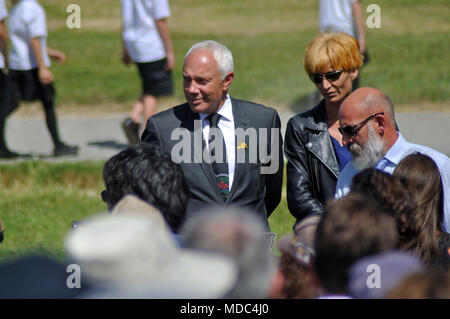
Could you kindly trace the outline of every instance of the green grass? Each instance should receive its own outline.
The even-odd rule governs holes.
[[[73,220],[78,220],[107,209],[105,205],[101,200],[99,194],[103,187],[101,173],[102,163],[70,163],[56,164],[41,162],[26,162],[18,164],[0,166],[0,216],[6,226],[5,241],[0,246],[0,260],[3,260],[38,251],[49,253],[59,259],[64,259],[63,241],[65,234],[69,231]]]
[[[106,210],[106,206],[100,198],[100,193],[104,186],[101,174],[104,162],[58,163],[50,163],[38,161],[9,165],[0,165],[0,216],[6,226],[5,241],[0,246],[0,261],[18,257],[30,253],[41,252],[49,254],[62,261],[65,257],[63,244],[65,235],[69,232],[72,220],[79,220]],[[277,240],[284,234],[291,232],[294,219],[287,209],[285,198],[269,219],[272,231],[278,234]]]
[[[314,87],[305,74],[301,62],[304,50],[307,44],[317,32],[318,0],[227,0],[178,0],[170,2],[172,15],[169,22],[176,54],[175,85],[175,99],[182,102],[181,69],[184,53],[195,42],[207,39],[215,39],[229,46],[235,56],[236,77],[231,89],[231,94],[237,97],[266,103],[276,107],[290,104],[312,91]],[[447,56],[450,49],[448,34],[450,23],[448,16],[450,5],[448,0],[401,0],[395,1],[379,0],[375,2],[381,7],[381,29],[367,29],[367,44],[372,60],[362,72],[361,84],[379,88],[389,94],[396,104],[416,104],[424,102],[449,102],[450,69]],[[124,67],[120,62],[121,40],[121,18],[119,1],[107,0],[79,0],[75,2],[81,6],[81,29],[68,29],[65,24],[68,15],[65,11],[71,0],[49,0],[41,1],[47,12],[49,31],[49,45],[63,49],[67,54],[68,60],[65,65],[53,65],[58,93],[59,104],[79,104],[118,103],[129,104],[138,96],[140,89],[135,67]],[[364,9],[370,3],[363,1]]]

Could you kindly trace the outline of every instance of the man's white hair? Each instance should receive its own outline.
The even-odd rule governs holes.
[[[189,49],[185,56],[184,61],[186,61],[186,58],[193,52],[197,50],[208,50],[212,52],[215,59],[218,65],[221,76],[223,81],[229,72],[233,72],[234,66],[233,57],[231,51],[224,45],[215,41],[211,40],[207,40],[195,44]]]

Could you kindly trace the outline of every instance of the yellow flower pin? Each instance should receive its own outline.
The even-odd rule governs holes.
[[[248,145],[246,143],[242,142],[238,145],[237,149],[247,149],[248,147]]]

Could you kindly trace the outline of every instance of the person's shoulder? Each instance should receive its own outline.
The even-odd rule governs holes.
[[[273,112],[277,113],[277,111],[272,107],[264,105],[259,103],[237,99],[232,97],[231,99],[231,103],[240,107],[245,108],[248,110],[253,111],[251,110],[263,112],[269,112],[267,113]]]
[[[44,10],[40,3],[34,0],[27,0],[19,3],[18,6],[20,6],[23,10],[27,9],[31,9],[40,11],[44,11]]]
[[[182,104],[178,105],[157,113],[151,117],[150,117],[149,121],[163,122],[165,127],[166,125],[172,126],[181,121],[192,116],[192,112],[187,102]]]
[[[297,127],[302,129],[306,126],[319,127],[325,120],[324,106],[323,108],[320,103],[314,107],[303,112],[297,114],[290,118],[288,122],[288,125]]]
[[[237,99],[232,97],[231,100],[233,105],[235,105],[240,108],[244,109],[248,112],[250,113],[254,112],[258,112],[259,115],[266,114],[274,116],[274,115],[278,115],[278,113],[276,109],[272,107],[266,106],[262,104],[250,101],[243,100]]]
[[[446,166],[450,165],[450,160],[448,156],[430,147],[423,145],[406,142],[408,143],[408,148],[409,148],[405,155],[405,156],[416,152],[421,153],[430,157],[435,161],[438,166],[444,165],[445,164]]]
[[[28,1],[23,1],[17,4],[17,6],[16,10],[19,11],[25,21],[29,22],[31,22],[27,20],[32,20],[41,15],[45,15],[45,11],[44,9],[37,1],[33,0],[26,0]]]

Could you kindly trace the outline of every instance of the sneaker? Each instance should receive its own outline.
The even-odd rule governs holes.
[[[126,118],[122,123],[122,127],[128,140],[130,144],[139,144],[140,142],[139,133],[139,129],[140,125],[132,120],[131,118]]]
[[[70,146],[62,143],[55,147],[55,148],[53,152],[54,156],[55,156],[76,155],[78,152],[78,146]]]

